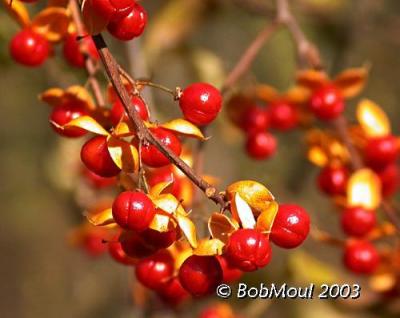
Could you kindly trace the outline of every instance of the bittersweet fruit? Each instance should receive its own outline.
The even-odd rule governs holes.
[[[163,285],[163,287],[158,290],[158,294],[161,299],[167,304],[174,307],[179,305],[181,304],[190,297],[190,295],[182,286],[178,278],[174,277],[175,278],[172,278]]]
[[[217,258],[219,262],[222,269],[223,275],[223,282],[225,283],[229,283],[237,281],[243,275],[243,271],[231,265],[227,258],[223,255],[218,255]]]
[[[69,104],[55,106],[52,111],[49,118],[52,128],[61,136],[74,138],[83,136],[88,132],[82,128],[76,127],[71,127],[61,128],[65,125],[71,121],[85,115],[89,115],[85,108],[79,105]]]
[[[133,258],[140,258],[147,257],[153,254],[157,251],[154,247],[144,240],[141,234],[134,231],[123,231],[119,238],[121,245],[122,250],[129,256]]]
[[[189,86],[184,90],[180,99],[179,104],[184,116],[188,121],[201,126],[210,124],[217,116],[221,109],[222,105],[222,97],[220,92],[212,85],[205,83],[196,83]]]
[[[298,125],[299,119],[298,111],[294,105],[286,101],[283,100],[279,101],[274,101],[268,105],[268,110],[270,118],[271,128],[281,131],[286,131],[290,130],[294,128]]]
[[[127,230],[142,231],[146,230],[149,226],[155,214],[155,208],[151,200],[144,193],[131,191],[126,191],[119,194],[114,201],[112,207],[112,214],[115,221],[118,225]]]
[[[316,115],[316,117],[322,120],[331,120],[337,118],[341,114],[342,114],[345,108],[345,103],[342,95],[340,91],[333,85],[326,85],[321,87],[314,91],[311,97],[310,102],[310,108],[312,112]]]
[[[261,160],[269,158],[274,155],[276,151],[277,143],[275,137],[271,134],[267,132],[255,132],[257,133],[250,134],[247,139],[246,144],[246,150],[249,156],[254,159]]]
[[[179,279],[183,287],[191,294],[197,297],[204,296],[213,293],[218,285],[222,282],[223,275],[221,267],[215,256],[203,256],[193,255],[188,257],[181,266],[179,272]]]
[[[310,219],[308,213],[301,207],[297,205],[291,204],[280,204],[278,212],[276,216],[273,224],[271,233],[270,238],[273,243],[281,247],[286,248],[294,248],[300,245],[307,237],[309,233],[310,227]]]
[[[270,119],[268,114],[265,109],[257,106],[254,106],[245,111],[242,120],[242,129],[248,134],[250,134],[260,132],[265,132],[269,126]]]
[[[369,139],[364,150],[365,159],[367,164],[375,168],[381,168],[393,163],[397,160],[399,153],[399,148],[397,139],[395,136],[389,135],[389,136],[373,138],[374,139]]]
[[[72,66],[79,68],[83,68],[85,65],[85,57],[81,50],[81,45],[86,47],[86,51],[89,56],[93,59],[97,60],[99,57],[94,43],[91,37],[89,36],[84,37],[79,41],[76,33],[71,33],[65,38],[64,43],[63,50],[63,54],[67,62]]]
[[[108,245],[108,249],[109,253],[114,260],[121,264],[129,266],[131,265],[135,265],[138,261],[135,259],[127,255],[122,248],[121,243],[117,241],[113,242],[109,242]]]
[[[376,218],[375,211],[368,210],[362,207],[347,207],[343,212],[341,216],[341,223],[343,231],[348,235],[357,237],[361,237],[367,234],[375,227],[376,223]]]
[[[344,256],[344,262],[346,267],[353,272],[359,274],[371,274],[375,272],[379,265],[380,261],[380,257],[376,249],[370,242],[366,241],[353,241],[348,244],[345,249]]]
[[[120,100],[118,98],[113,104],[110,113],[110,118],[113,125],[115,126],[119,123],[121,119],[126,113],[124,108]],[[139,115],[142,120],[146,120],[146,122],[149,118],[149,114],[145,103],[142,99],[136,96],[135,96],[131,98],[132,104],[134,108]]]
[[[318,185],[321,191],[329,195],[340,195],[345,193],[348,180],[349,176],[348,168],[341,166],[325,166],[321,171],[318,177]]]
[[[257,230],[251,229],[239,229],[232,234],[227,245],[225,255],[230,264],[246,272],[254,271],[267,265],[271,259],[272,251],[267,237]]]

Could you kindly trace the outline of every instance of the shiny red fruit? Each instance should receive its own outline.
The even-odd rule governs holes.
[[[200,125],[201,126],[210,124],[217,116],[221,109],[222,105],[222,96],[218,89],[211,85],[206,83],[196,83],[189,86],[184,90],[180,99],[179,104],[185,118],[196,125]]]
[[[222,281],[223,275],[221,267],[216,257],[212,256],[204,256],[192,255],[185,260],[179,271],[179,279],[183,287],[191,294],[197,297],[204,296],[215,292],[216,288]]]
[[[167,248],[170,246],[179,239],[181,235],[180,230],[178,227],[169,230],[165,232],[160,232],[149,228],[140,233],[141,237],[150,245],[156,250],[161,249]]]
[[[399,149],[397,139],[395,136],[390,135],[383,137],[378,137],[368,140],[367,144],[364,150],[364,154],[366,163],[371,166],[375,168],[380,168],[393,163],[398,159]]]
[[[93,257],[97,257],[103,254],[107,251],[107,244],[105,244],[103,240],[104,238],[104,232],[102,231],[96,231],[94,230],[87,234],[84,238],[83,245],[86,252],[89,256]]]
[[[99,56],[97,52],[95,44],[90,36],[83,37],[82,39],[78,40],[78,36],[75,32],[71,34],[67,35],[64,41],[63,49],[63,53],[64,57],[68,63],[72,66],[79,68],[83,68],[85,65],[85,57],[81,50],[81,46],[85,47],[87,54],[93,59],[99,59]]]
[[[113,104],[110,113],[110,118],[113,125],[115,126],[120,122],[121,118],[125,115],[125,111],[123,106],[120,100],[118,98]],[[131,98],[131,100],[135,110],[137,111],[141,119],[146,121],[149,119],[149,115],[146,104],[145,103],[142,99],[137,96],[135,96]]]
[[[223,275],[223,282],[225,283],[229,283],[234,282],[240,279],[243,274],[243,271],[231,265],[230,263],[225,256],[221,255],[220,256],[216,256],[219,262],[222,269]]]
[[[146,258],[140,260],[136,266],[135,270],[136,278],[146,287],[154,290],[158,290],[162,288],[165,283],[170,280],[174,271],[174,261],[170,253],[166,250],[162,250]]]
[[[345,249],[344,256],[344,262],[346,267],[353,272],[359,274],[371,274],[375,272],[379,265],[380,261],[380,257],[376,249],[370,242],[366,241],[355,241],[348,244]]]
[[[52,111],[49,118],[51,126],[54,130],[56,132],[61,136],[74,138],[83,136],[88,132],[82,128],[76,127],[69,127],[65,128],[59,127],[65,125],[71,121],[78,118],[82,116],[88,115],[88,113],[84,107],[77,105],[70,104],[55,106]]]
[[[148,243],[151,242],[146,242],[144,238],[143,238],[141,234],[133,231],[125,231],[119,236],[119,241],[121,245],[122,250],[129,256],[133,258],[140,258],[147,257],[155,253],[158,250]]]
[[[268,110],[270,118],[271,128],[281,131],[286,131],[290,130],[294,128],[298,125],[299,121],[299,116],[296,107],[292,104],[286,101],[276,101],[268,104]]]
[[[277,146],[277,142],[275,138],[272,134],[265,132],[258,132],[249,135],[246,144],[246,150],[248,155],[254,159],[261,160],[269,158],[275,154]]]
[[[112,207],[112,214],[115,221],[118,225],[125,229],[130,230],[138,231],[138,232],[146,230],[149,226],[155,215],[155,208],[152,202],[145,193],[130,191],[126,191],[121,193],[120,193],[114,201]]]
[[[248,109],[247,109],[243,116],[242,121],[242,129],[248,134],[250,134],[260,132],[265,132],[269,126],[270,119],[268,114],[265,109],[257,106],[254,106]]]
[[[49,43],[46,38],[39,34],[29,29],[25,29],[15,35],[12,40],[10,44],[10,53],[12,57],[16,62],[21,64],[27,66],[33,67],[42,65],[46,60],[50,54],[51,48]]]
[[[136,3],[133,8],[128,15],[123,18],[119,20],[115,20],[110,23],[107,28],[110,33],[111,34],[118,39],[124,41],[128,41],[133,39],[136,37],[140,36],[143,32],[147,23],[147,13],[143,7]]]
[[[98,175],[93,172],[85,167],[83,171],[83,174],[90,185],[98,189],[104,188],[115,185],[117,183],[117,179],[118,178],[114,177],[105,178]]]
[[[129,266],[131,265],[135,265],[138,261],[137,260],[133,258],[128,256],[123,250],[120,242],[116,241],[117,242],[109,242],[108,245],[108,249],[109,253],[114,260],[121,264]]]
[[[273,224],[271,233],[270,238],[273,243],[281,247],[286,248],[294,248],[302,244],[307,237],[309,233],[310,229],[310,219],[308,214],[305,209],[297,205],[291,204],[280,204],[278,212],[276,216]]]
[[[318,183],[320,190],[329,195],[338,195],[345,194],[348,180],[349,178],[349,173],[347,168],[340,166],[325,166],[321,171],[318,177]]]
[[[127,16],[131,11],[135,5],[135,0],[88,0],[86,5],[90,5],[90,10],[96,15],[107,21],[114,21],[119,20]]]
[[[382,189],[382,194],[384,197],[388,197],[393,195],[397,190],[399,185],[400,177],[400,172],[398,166],[395,164],[391,164],[389,165],[388,165],[382,170],[377,171],[378,177],[380,178]]]
[[[141,157],[144,164],[150,167],[161,167],[169,164],[170,162],[167,157],[162,154],[154,145],[147,144],[142,146],[141,153]],[[178,137],[172,132],[168,130],[159,127],[157,128],[151,128],[150,131],[155,137],[159,139],[162,144],[169,149],[178,156],[180,155],[182,150],[181,143]]]
[[[360,237],[364,236],[370,232],[374,228],[376,224],[376,216],[375,211],[368,210],[362,207],[349,207],[344,210],[341,216],[341,223],[343,231],[349,236]]]
[[[172,165],[160,168],[151,171],[147,181],[150,187],[154,186],[157,184],[164,182],[171,182],[171,185],[164,190],[165,193],[170,193],[172,194],[179,199],[180,199],[182,188],[181,179],[175,174],[173,170],[173,166],[170,166]]]
[[[310,101],[310,107],[311,111],[315,114],[315,116],[322,120],[331,120],[337,118],[341,114],[342,114],[345,108],[345,103],[342,95],[340,91],[333,85],[326,85],[315,90],[312,95]]]
[[[116,166],[109,153],[107,145],[107,140],[105,136],[96,136],[86,142],[83,146],[81,150],[81,159],[87,168],[96,174],[103,177],[114,177],[120,173],[120,169]]]
[[[266,236],[254,229],[239,229],[232,234],[227,245],[225,255],[230,264],[246,272],[254,271],[267,265],[271,259],[272,251],[268,240]]]
[[[163,301],[169,305],[174,306],[178,306],[190,297],[190,295],[182,286],[178,278],[174,277],[164,284],[164,285],[159,291],[158,289],[158,294]]]

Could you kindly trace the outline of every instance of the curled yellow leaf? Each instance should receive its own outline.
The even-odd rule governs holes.
[[[112,133],[115,136],[122,137],[126,137],[135,135],[135,130],[130,123],[129,123],[125,121],[120,121],[114,129]]]
[[[176,119],[171,121],[170,121],[163,124],[159,127],[170,130],[176,133],[187,137],[191,137],[196,138],[202,140],[206,140],[206,139],[200,129],[196,126],[188,121],[187,121],[183,119]]]
[[[269,103],[277,100],[280,98],[280,94],[279,93],[274,87],[264,84],[260,84],[256,86],[255,91],[257,98],[267,103]]]
[[[197,248],[193,251],[193,254],[203,256],[207,256],[222,255],[224,246],[225,246],[225,243],[218,239],[206,239],[200,241]]]
[[[239,228],[239,226],[235,221],[228,218],[227,216],[220,213],[213,213],[209,219],[208,224],[208,228],[210,233],[213,238],[218,239],[223,242],[227,243],[231,234]]]
[[[172,223],[170,216],[159,213],[156,213],[156,214],[153,219],[149,226],[149,228],[155,230],[159,232],[166,232],[170,230],[171,228],[171,221]]]
[[[361,206],[367,209],[373,210],[379,207],[381,200],[381,183],[379,178],[372,170],[368,169],[361,169],[353,173],[348,182],[347,189],[347,202],[348,206]]]
[[[231,201],[231,209],[233,217],[239,222],[240,222],[243,228],[248,229],[254,229],[256,224],[255,218],[252,210],[248,203],[241,197],[239,193],[236,193],[234,198],[235,199]]]
[[[368,69],[364,67],[359,68],[351,68],[344,71],[337,75],[334,81],[335,86],[339,89],[344,97],[350,98],[355,96],[359,94],[364,87],[368,76]]]
[[[108,136],[109,134],[96,120],[89,116],[82,116],[75,119],[74,119],[62,127],[78,127],[83,129],[89,132],[91,132],[99,135]],[[58,124],[54,123],[52,123],[56,125]]]
[[[73,85],[66,89],[65,93],[65,97],[68,101],[72,102],[74,101],[78,103],[82,103],[86,108],[91,109],[95,109],[95,107],[94,102],[92,97],[86,88],[82,86],[77,85]]]
[[[44,102],[51,106],[57,106],[62,104],[64,100],[64,90],[60,88],[50,88],[44,92],[39,95],[39,99]]]
[[[321,71],[311,70],[305,70],[303,71],[299,71],[297,74],[297,82],[299,86],[302,86],[311,90],[313,90],[328,82],[329,79],[326,73]]]
[[[369,137],[378,137],[385,136],[391,133],[391,129],[390,122],[386,114],[377,104],[372,101],[367,99],[364,99],[358,104],[356,112],[357,119],[366,135]]]
[[[263,211],[259,216],[257,219],[256,229],[262,231],[260,232],[265,232],[269,233],[270,232],[279,209],[279,207],[278,203],[274,201],[270,205],[267,210]]]
[[[151,196],[152,201],[156,208],[161,210],[169,214],[174,215],[180,214],[181,215],[188,215],[182,206],[181,202],[174,196],[173,195],[168,193],[169,194],[163,194],[156,196]]]
[[[98,212],[99,211],[91,212],[85,212],[85,215],[87,219],[92,225],[99,226],[104,226],[108,225],[115,224],[115,222],[112,215],[112,210],[113,209],[109,208],[105,210]]]
[[[156,197],[160,195],[164,191],[173,183],[173,177],[171,177],[171,180],[164,182],[159,183],[153,186],[150,190],[150,195]],[[172,176],[172,173],[171,174]]]
[[[68,28],[70,23],[70,18],[66,9],[61,7],[48,7],[40,12],[33,20],[31,26],[35,32],[39,33],[45,37],[51,42],[58,42],[62,40],[68,32]]]
[[[196,228],[193,222],[186,216],[178,213],[176,216],[176,220],[182,232],[191,246],[193,248],[197,248],[198,244],[197,239]]]
[[[107,140],[108,150],[111,157],[116,165],[123,171],[132,173],[137,171],[139,166],[139,157],[138,150],[131,144],[123,140],[110,136],[109,136]]]
[[[17,23],[23,27],[26,27],[30,25],[30,18],[28,10],[22,2],[16,0],[10,1],[12,0],[3,0],[3,5]]]

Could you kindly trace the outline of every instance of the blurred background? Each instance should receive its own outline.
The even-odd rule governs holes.
[[[2,317],[138,317],[139,313],[131,304],[130,274],[106,255],[94,260],[81,251],[68,246],[67,234],[83,219],[82,212],[76,204],[77,195],[69,167],[78,160],[79,142],[62,140],[53,133],[48,124],[49,108],[36,99],[39,93],[50,87],[62,87],[85,83],[84,72],[70,70],[59,54],[40,69],[28,69],[18,66],[9,59],[8,42],[18,29],[2,8],[0,14],[0,61],[1,65],[0,88],[0,200],[1,204],[0,241],[1,250],[0,271],[0,311]],[[142,2],[149,14],[149,24],[142,38],[125,46],[108,39],[117,58],[138,77],[148,77],[169,87],[183,86],[204,79],[218,86],[260,29],[270,20],[273,13],[273,1],[205,0],[151,0]],[[399,73],[400,67],[400,2],[393,0],[293,0],[293,11],[309,37],[321,50],[324,63],[332,75],[347,67],[369,63],[372,67],[368,84],[362,95],[376,101],[391,116],[393,133],[399,133],[400,99]],[[254,178],[268,186],[280,202],[302,204],[310,213],[314,224],[339,236],[338,219],[333,206],[315,187],[316,170],[305,158],[304,136],[299,131],[279,136],[278,155],[267,161],[257,162],[248,158],[243,151],[243,137],[222,114],[210,132],[212,139],[206,143],[205,172],[221,179],[220,189],[234,180]],[[365,283],[362,279],[346,272],[341,265],[341,252],[332,247],[308,240],[301,248],[291,252],[274,249],[274,259],[265,270],[245,275],[244,280],[250,283],[265,282],[303,284],[328,282]],[[244,317],[399,317],[400,303],[395,299],[384,301],[365,285],[358,301],[253,301],[231,301],[233,308]],[[281,29],[268,43],[260,53],[250,74],[242,82],[246,83],[257,80],[285,90],[293,84],[296,61],[295,49],[288,33]],[[159,118],[172,118],[180,112],[167,95],[153,91],[147,93],[153,108]],[[154,302],[153,315],[191,317],[217,299],[207,299],[184,308],[178,314],[164,309]],[[353,118],[356,99],[347,105],[348,118]]]

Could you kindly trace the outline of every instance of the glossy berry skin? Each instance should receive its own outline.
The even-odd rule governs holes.
[[[389,197],[396,193],[397,190],[399,185],[400,177],[400,172],[398,166],[395,164],[391,164],[389,165],[388,165],[382,170],[377,171],[378,176],[381,182],[382,188],[382,195],[385,197]]]
[[[141,157],[144,164],[150,167],[154,167],[155,168],[164,166],[169,164],[170,162],[167,157],[162,154],[154,145],[147,144],[142,146],[141,153]],[[178,137],[172,132],[162,128],[158,127],[156,128],[151,128],[150,131],[155,137],[159,139],[164,146],[168,148],[174,153],[178,156],[180,155],[182,150],[181,143]]]
[[[376,217],[375,212],[366,209],[362,207],[347,207],[343,212],[341,216],[341,225],[343,230],[347,235],[356,237],[360,237],[364,236],[370,232],[374,228],[376,224]]]
[[[398,142],[396,137],[390,135],[383,137],[379,137],[368,140],[367,144],[364,150],[364,154],[366,163],[371,166],[375,168],[381,168],[393,163],[397,160],[399,152]]]
[[[241,270],[231,265],[227,258],[223,255],[218,255],[217,258],[219,262],[222,269],[223,275],[223,282],[225,283],[229,283],[234,282],[238,280],[242,277],[243,273]]]
[[[159,291],[158,289],[158,294],[161,299],[167,304],[174,307],[179,305],[189,298],[190,294],[183,288],[178,278],[174,277],[167,281]]]
[[[182,183],[180,178],[174,173],[173,168],[172,166],[165,166],[152,171],[151,172],[147,180],[150,187],[154,186],[159,183],[166,182],[171,182],[171,185],[164,190],[164,192],[173,194],[173,195],[179,199],[181,195],[182,187]]]
[[[88,114],[84,107],[77,105],[70,104],[70,105],[67,104],[63,105],[55,106],[52,111],[49,118],[51,126],[55,132],[62,136],[66,137],[75,138],[83,136],[88,132],[82,128],[76,127],[71,127],[63,128],[59,127],[65,125],[71,121],[80,117]]]
[[[222,96],[218,89],[211,85],[206,83],[196,83],[185,88],[179,101],[180,107],[186,120],[191,122],[196,125],[202,126],[210,124],[217,116],[221,109],[222,105]]]
[[[258,160],[268,159],[275,154],[277,146],[277,142],[275,138],[272,134],[265,132],[257,132],[249,135],[245,145],[247,154],[252,158]]]
[[[281,204],[278,211],[273,224],[271,233],[270,238],[273,243],[283,248],[293,248],[297,247],[302,244],[307,237],[309,233],[310,229],[310,219],[308,213],[301,207],[297,205],[291,204]]]
[[[136,266],[135,271],[136,277],[144,286],[153,290],[157,290],[161,289],[166,282],[171,278],[174,271],[174,261],[170,253],[166,250],[162,250],[146,258],[140,260]]]
[[[87,181],[91,186],[95,188],[100,189],[112,186],[116,184],[117,182],[117,178],[115,177],[105,178],[98,175],[86,168],[85,169],[84,167],[83,174]]]
[[[151,200],[144,193],[131,191],[126,191],[119,194],[114,201],[112,207],[112,214],[115,221],[118,225],[125,229],[129,230],[138,231],[138,232],[146,230],[149,226],[155,215],[155,208]]]
[[[123,106],[120,100],[118,98],[113,104],[110,113],[110,119],[113,125],[115,126],[120,122],[121,118],[125,115],[125,111]],[[146,104],[145,103],[142,99],[136,96],[135,96],[131,98],[131,100],[135,110],[139,113],[140,118],[147,121],[149,119],[149,115]]]
[[[46,38],[39,34],[29,29],[25,29],[20,32],[14,36],[10,44],[10,53],[13,59],[18,63],[27,66],[32,67],[36,67],[42,65],[47,59],[50,53],[51,49],[50,45]]]
[[[257,106],[253,106],[246,111],[243,116],[242,128],[246,133],[250,134],[260,132],[265,132],[269,126],[270,119],[268,114],[265,109],[262,108]]]
[[[333,85],[327,85],[319,88],[314,91],[311,97],[310,102],[310,110],[314,113],[316,117],[322,120],[332,120],[336,118],[341,114],[342,114],[345,108],[345,103],[342,95],[340,91]]]
[[[296,107],[292,104],[286,101],[282,100],[283,101],[274,101],[268,105],[268,110],[270,118],[271,128],[281,131],[286,131],[290,130],[294,128],[298,125],[299,119],[298,113]]]
[[[121,245],[122,250],[130,257],[135,258],[140,258],[147,257],[153,254],[157,251],[154,247],[144,240],[141,234],[133,231],[123,231],[119,238]]]
[[[181,235],[180,233],[180,229],[177,227],[165,232],[160,232],[149,228],[141,232],[141,236],[147,243],[148,244],[152,246],[155,250],[167,248],[170,246],[179,239]]]
[[[78,41],[76,32],[71,34],[67,35],[64,41],[63,49],[63,53],[64,57],[68,63],[72,66],[79,68],[83,68],[85,65],[85,59],[84,55],[81,50],[81,44],[86,46],[86,50],[89,56],[93,59],[97,60],[99,57],[94,43],[91,37],[87,36]]]
[[[317,179],[320,190],[328,195],[333,195],[331,196],[345,194],[347,185],[347,182],[349,178],[349,173],[347,168],[340,166],[325,166],[321,171]]]
[[[115,164],[112,159],[109,153],[107,145],[107,141],[105,136],[95,136],[84,144],[81,150],[81,159],[87,168],[96,174],[102,177],[113,177],[119,174],[120,170]]]
[[[115,20],[110,23],[107,28],[110,33],[116,38],[123,41],[129,41],[141,35],[143,32],[147,23],[147,13],[143,7],[136,3],[133,8],[127,16],[119,20]]]
[[[345,249],[344,256],[343,260],[346,267],[351,271],[358,274],[371,274],[375,272],[379,265],[380,259],[378,252],[374,246],[370,242],[366,241],[355,241],[348,244]]]
[[[253,229],[239,229],[232,234],[227,245],[225,255],[230,264],[239,269],[246,272],[254,271],[267,265],[271,259],[272,251],[267,237],[260,232]]]
[[[221,267],[216,257],[212,256],[204,256],[192,255],[187,258],[181,266],[179,272],[179,279],[183,287],[191,294],[196,297],[205,296],[215,292],[216,288],[222,281],[223,275]]]
[[[109,242],[108,245],[108,249],[109,253],[114,260],[121,264],[129,266],[131,265],[135,265],[138,261],[135,259],[130,257],[126,254],[122,248],[121,243],[117,241],[113,242]]]
[[[87,4],[91,6],[91,10],[97,15],[106,21],[117,21],[127,16],[131,11],[135,5],[135,0],[92,0]]]

